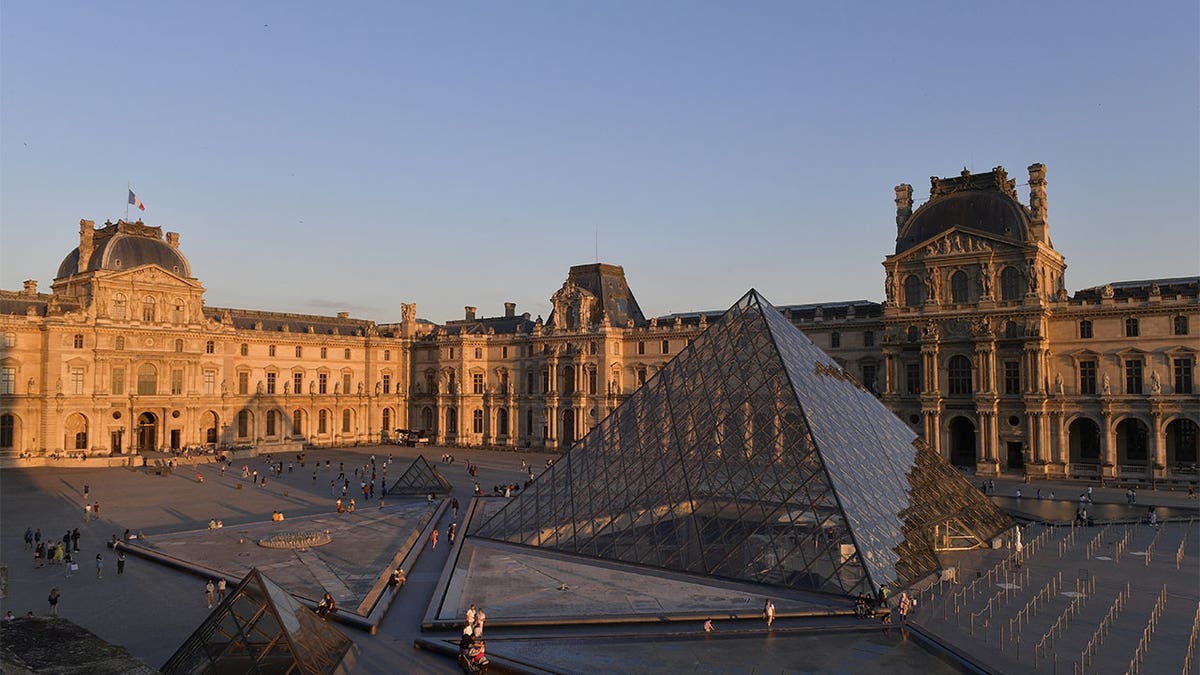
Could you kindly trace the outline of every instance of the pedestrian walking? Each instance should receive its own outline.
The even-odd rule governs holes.
[[[99,516],[100,506],[98,501],[93,504],[93,518],[99,521]]]
[[[906,592],[902,592],[900,597],[899,604],[900,621],[903,625],[906,621],[907,616],[912,608],[914,603],[913,599],[908,596]]]
[[[87,501],[90,495],[90,484],[85,483],[83,487],[83,498]]]
[[[703,628],[705,632],[713,632],[714,630],[713,624],[711,618],[708,618],[704,624]]]
[[[71,539],[73,546],[74,553],[80,551],[79,545],[80,533],[77,527],[71,532]]]
[[[227,584],[226,579],[223,577],[218,580],[217,586],[218,600],[223,601],[225,597],[226,593]]]
[[[439,534],[436,528],[431,532],[431,538],[432,550],[436,550],[436,547],[438,542],[438,538]]]
[[[766,619],[768,628],[770,628],[775,618],[776,612],[775,607],[771,601],[767,599],[764,606],[763,616]]]
[[[49,610],[49,614],[52,616],[58,616],[58,606],[60,598],[59,590],[56,588],[52,588],[48,596]]]
[[[205,594],[207,606],[208,610],[212,608],[214,596],[214,584],[211,579],[207,581],[205,589]]]
[[[30,550],[34,548],[33,540],[33,531],[32,527],[27,527],[24,536],[25,550]]]
[[[64,563],[64,575],[67,579],[71,577],[73,571],[77,571],[77,566],[71,553],[69,552],[65,554]]]
[[[35,547],[42,542],[42,536],[40,528],[36,528],[34,534],[34,541]]]
[[[119,550],[117,556],[117,574],[121,576],[124,572],[125,562],[125,555],[123,550]]]
[[[92,511],[92,506],[90,502],[85,504],[84,508],[85,522],[91,521]]]
[[[454,544],[456,535],[456,523],[452,523],[448,527],[447,536],[448,542],[452,545]]]
[[[102,579],[103,562],[102,555],[98,553],[95,560],[96,574],[97,579]]]
[[[452,517],[456,519],[458,514],[459,508],[459,501],[455,497],[452,501],[452,507],[453,515]]]

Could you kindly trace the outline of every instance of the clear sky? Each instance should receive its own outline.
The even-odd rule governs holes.
[[[645,314],[725,308],[753,285],[777,304],[883,298],[881,260],[895,248],[894,185],[911,182],[919,204],[928,199],[928,178],[1006,166],[1027,203],[1027,165],[1047,164],[1051,238],[1067,261],[1069,290],[1113,281],[1200,274],[1200,18],[1195,0],[1156,2],[641,2],[556,0],[544,2],[3,2],[0,10],[0,288],[17,289],[30,277],[47,290],[62,258],[78,244],[78,221],[122,218],[128,182],[146,205],[145,222],[176,232],[211,305],[400,320],[400,302],[417,302],[419,316],[440,322],[461,317],[464,304],[497,316],[506,300],[543,317],[571,265],[599,260],[622,266]]]

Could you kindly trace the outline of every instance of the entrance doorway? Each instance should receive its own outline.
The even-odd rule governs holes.
[[[170,445],[171,449],[175,450],[179,450],[181,447],[181,430],[177,429],[172,429],[170,432]]]
[[[1007,460],[1006,465],[1008,469],[1017,470],[1024,470],[1024,463],[1023,444],[1020,442],[1013,442],[1011,441],[1006,443],[1007,453]]]
[[[949,424],[950,446],[950,461],[953,466],[974,468],[976,464],[976,442],[975,425],[970,419],[963,417],[956,417]]]
[[[123,451],[122,443],[123,437],[123,429],[116,430],[113,430],[110,435],[110,450],[112,454],[121,454]]]
[[[138,416],[137,427],[137,448],[138,452],[151,452],[157,450],[157,421],[155,415],[149,412],[145,412]]]

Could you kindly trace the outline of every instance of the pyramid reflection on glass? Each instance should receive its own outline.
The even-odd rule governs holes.
[[[162,667],[162,672],[171,675],[211,673],[295,673],[314,675],[340,672],[343,659],[353,643],[347,637],[254,568]]]
[[[452,491],[452,486],[422,455],[418,455],[402,475],[387,489],[386,494],[390,496],[425,496],[430,494],[441,495],[449,495]]]
[[[844,595],[877,590],[881,585],[906,586],[941,567],[935,551],[980,546],[1012,525],[1011,520],[783,316],[752,290],[525,490],[474,532],[476,536],[680,571]]]

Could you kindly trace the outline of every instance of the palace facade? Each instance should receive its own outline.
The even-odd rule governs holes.
[[[0,291],[0,454],[127,454],[204,445],[292,448],[388,442],[397,429],[425,430],[438,445],[561,449],[579,439],[706,328],[720,313],[695,312],[645,318],[619,265],[593,264],[571,267],[544,322],[506,302],[502,315],[480,316],[468,305],[463,319],[437,324],[417,318],[415,304],[404,304],[397,323],[209,306],[174,233],[137,222],[95,223],[81,220],[79,246],[65,257],[47,294],[29,280],[22,291]],[[1050,242],[1044,165],[1029,168],[1030,203],[1022,205],[1004,169],[931,180],[930,198],[914,211],[911,185],[896,187],[896,248],[884,259],[886,300],[790,305],[777,308],[951,462],[986,475],[1013,470],[1048,476],[1195,477],[1200,396],[1193,384],[1200,326],[1200,277],[1117,282],[1070,293],[1065,282],[1066,261]]]

